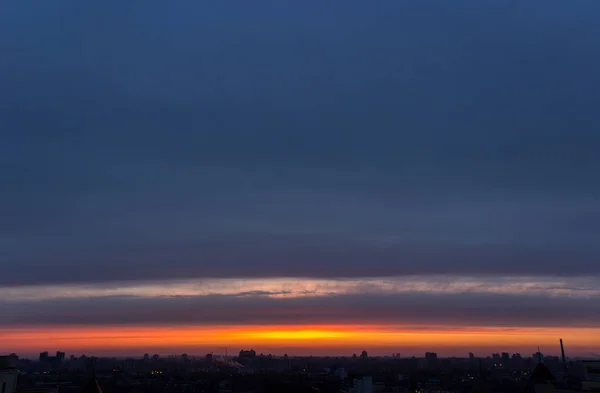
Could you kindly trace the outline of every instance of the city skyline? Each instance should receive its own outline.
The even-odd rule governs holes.
[[[373,354],[436,352],[449,355],[471,352],[557,352],[557,339],[563,338],[570,354],[600,353],[600,187],[600,111],[600,46],[599,1],[498,3],[460,0],[434,7],[417,1],[369,3],[349,0],[343,6],[318,2],[210,4],[187,0],[167,4],[156,0],[99,3],[58,0],[33,7],[27,1],[3,2],[0,11],[0,272],[0,349],[18,353],[58,350],[77,353],[188,352],[224,346],[278,352],[350,354],[364,349]]]
[[[399,352],[383,353],[371,353],[364,349],[350,353],[318,353],[296,354],[286,351],[274,353],[257,350],[252,346],[238,348],[216,347],[209,351],[201,352],[171,352],[159,353],[153,352],[127,353],[71,353],[60,351],[55,352],[46,350],[40,352],[23,354],[11,353],[1,357],[6,359],[53,362],[62,362],[85,359],[142,359],[146,360],[154,358],[167,359],[179,358],[212,359],[219,360],[240,358],[259,357],[278,359],[295,358],[340,358],[357,360],[368,358],[395,359],[425,359],[433,357],[437,360],[445,359],[480,360],[496,360],[500,359],[504,361],[529,360],[536,362],[552,361],[550,362],[562,361],[560,348],[558,352],[543,352],[538,347],[534,353],[529,353],[498,351],[486,353],[477,353],[469,352],[452,355],[429,351],[422,353],[411,353],[403,354]],[[579,356],[565,356],[565,361],[598,360],[600,356],[594,352]],[[286,348],[276,348],[281,351]]]

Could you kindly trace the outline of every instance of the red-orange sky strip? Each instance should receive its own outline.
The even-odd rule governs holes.
[[[0,329],[0,338],[9,351],[66,350],[120,350],[149,347],[166,349],[173,348],[206,348],[220,346],[269,348],[291,346],[301,349],[326,348],[396,348],[400,347],[433,349],[477,347],[517,348],[555,345],[557,338],[564,338],[572,348],[598,348],[600,344],[600,329],[588,328],[524,328],[520,327],[450,328],[429,328],[425,330],[412,327],[361,325],[346,326],[333,325],[295,326],[109,326],[97,327],[77,326]]]

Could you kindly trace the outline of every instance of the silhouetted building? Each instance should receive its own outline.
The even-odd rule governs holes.
[[[342,380],[344,380],[348,375],[348,374],[345,369],[346,368],[338,368],[334,370],[334,376],[339,379]]]
[[[424,368],[436,368],[438,364],[438,357],[437,353],[431,352],[426,352],[425,355],[425,361]]]
[[[136,363],[135,359],[128,359],[130,358],[123,360],[123,369],[126,370],[130,371],[135,369],[136,367]]]
[[[437,361],[438,357],[437,353],[431,352],[426,352],[425,355],[425,359],[429,361]]]
[[[550,371],[543,363],[538,363],[531,375],[525,390],[525,392],[541,393],[552,392],[556,391],[553,384],[552,384],[555,379],[554,375]]]
[[[239,358],[241,359],[248,358],[255,358],[256,356],[256,351],[252,349],[250,350],[240,350],[239,354]]]
[[[582,389],[588,391],[600,391],[600,361],[596,360],[592,361],[583,361],[584,372],[584,376],[582,384]]]
[[[1,356],[0,357],[0,368],[10,368],[12,367],[17,368],[19,360],[19,356],[14,353],[9,354],[11,355]]]
[[[13,393],[16,391],[19,372],[16,368],[0,368],[0,388],[2,393]]]
[[[350,385],[343,386],[340,391],[343,393],[373,393],[373,384],[372,377],[366,376],[359,379],[354,379]]]
[[[540,362],[539,363],[543,362],[544,358],[544,354],[538,351],[532,355],[532,359],[536,362]]]
[[[83,361],[85,364],[85,371],[89,374],[93,374],[95,377],[95,372],[97,364],[97,358],[93,357],[85,358],[84,356]]]
[[[0,388],[2,393],[15,393],[17,386],[17,381],[19,373],[19,370],[15,368],[14,359],[16,357],[18,361],[18,358],[16,355],[12,354],[8,356],[2,356],[0,359]]]
[[[524,361],[520,354],[518,353],[516,353],[511,356],[511,367],[518,369],[521,369],[524,365]]]
[[[39,356],[39,361],[43,363],[55,362],[59,362],[63,361],[65,357],[65,353],[63,352],[57,351],[55,356],[49,356],[49,354],[46,350],[45,352],[41,352]]]

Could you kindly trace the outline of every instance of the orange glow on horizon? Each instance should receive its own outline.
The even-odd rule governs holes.
[[[421,349],[447,351],[458,348],[490,348],[522,350],[535,349],[538,345],[555,347],[559,337],[564,339],[571,349],[600,348],[600,328],[553,328],[509,327],[437,328],[421,329],[413,327],[364,325],[343,326],[335,325],[318,326],[143,326],[114,326],[92,327],[85,326],[4,328],[0,330],[0,339],[5,345],[5,351],[34,353],[44,350],[62,350],[72,353],[86,352],[91,354],[96,351],[134,354],[142,350],[175,353],[182,351],[202,353],[219,347],[240,348],[296,348],[298,353],[306,353],[314,351],[325,353],[335,349],[351,353],[361,349],[370,349],[385,353],[395,351],[400,348],[413,349],[419,353]]]

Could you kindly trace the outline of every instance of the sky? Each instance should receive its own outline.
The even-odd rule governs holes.
[[[204,353],[253,347],[260,352],[304,354],[400,353],[413,355],[433,350],[447,356],[499,351],[559,353],[558,338],[564,338],[567,353],[582,355],[600,350],[600,137],[600,30],[598,1],[442,1],[240,1],[218,2],[140,0],[103,2],[7,0],[0,3],[0,338],[6,351],[24,354],[60,350],[76,354]]]

